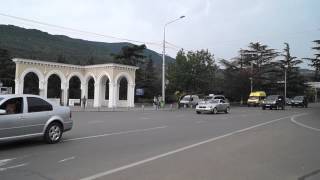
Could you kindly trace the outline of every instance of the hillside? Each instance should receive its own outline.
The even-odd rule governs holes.
[[[57,61],[58,57],[63,57],[69,64],[87,64],[89,59],[93,59],[94,64],[106,63],[114,61],[110,54],[117,54],[123,46],[133,45],[125,42],[121,43],[109,43],[88,41],[79,39],[76,39],[61,35],[53,35],[34,29],[27,29],[11,25],[0,25],[0,48],[9,50],[12,57],[28,58],[49,61]],[[161,57],[156,52],[149,49],[146,49],[143,54],[147,57],[151,56],[156,65],[160,65],[162,61]],[[174,59],[170,57],[167,57],[168,61],[173,61]]]

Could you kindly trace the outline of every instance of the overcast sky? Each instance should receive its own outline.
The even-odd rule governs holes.
[[[236,56],[240,48],[246,48],[250,42],[259,41],[281,51],[284,47],[283,43],[288,41],[292,50],[292,55],[299,57],[311,57],[313,53],[311,49],[313,40],[320,39],[320,0],[314,0],[190,0],[163,0],[159,1],[149,0],[56,0],[52,1],[44,0],[9,0],[1,2],[0,13],[11,15],[81,30],[146,42],[155,42],[160,44],[147,44],[147,47],[162,54],[161,43],[163,36],[163,27],[165,23],[182,15],[187,17],[167,26],[166,38],[168,42],[188,50],[208,49],[217,58],[229,59]],[[104,42],[119,42],[120,40],[60,29],[0,16],[0,24],[14,24],[22,27],[39,29],[54,34],[63,34],[71,37]],[[169,47],[166,52],[171,56],[175,57],[178,48]]]

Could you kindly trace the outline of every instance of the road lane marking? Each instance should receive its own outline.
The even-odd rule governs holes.
[[[291,117],[291,122],[295,123],[295,124],[308,129],[316,131],[320,131],[320,129],[309,126],[297,121],[296,119],[295,121],[295,117]],[[307,115],[305,114],[307,113],[303,114],[303,115]],[[296,117],[298,117],[297,115]]]
[[[5,165],[9,162],[17,158],[13,158],[11,159],[4,159],[0,160],[0,166],[4,166]]]
[[[105,137],[115,135],[122,135],[131,133],[142,132],[150,131],[154,130],[167,128],[169,126],[158,126],[160,127],[156,127],[144,129],[139,129],[126,131],[111,133],[104,134],[91,136],[82,137],[69,139],[63,140],[63,142],[72,141],[88,139],[103,137]]]
[[[11,169],[17,168],[25,166],[29,165],[27,164],[29,163],[25,163],[23,164],[19,164],[17,165],[4,168],[0,168],[0,171],[5,171]]]
[[[190,145],[171,151],[152,157],[139,161],[126,165],[113,169],[98,173],[81,179],[82,180],[93,180],[99,178],[116,173],[131,168],[162,158],[181,152],[197,147],[201,145],[213,142],[230,136],[241,133],[246,131],[273,123],[298,115],[290,115],[292,116],[288,116],[276,119],[266,122],[262,123],[242,129],[238,130],[219,136],[203,141]]]
[[[75,157],[73,156],[71,157],[70,157],[63,159],[57,162],[60,163],[68,161],[75,159]]]

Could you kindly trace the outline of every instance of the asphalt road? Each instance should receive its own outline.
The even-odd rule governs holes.
[[[17,179],[32,180],[52,179],[56,180],[91,179],[134,180],[208,180],[216,179],[221,180],[235,179],[240,180],[264,180],[320,179],[320,110],[320,105],[313,104],[308,108],[288,108],[284,111],[280,110],[262,110],[258,108],[235,107],[231,109],[231,114],[204,114],[198,115],[193,111],[189,110],[169,111],[159,111],[99,112],[73,112],[73,118],[75,123],[72,131],[65,133],[62,143],[49,145],[37,140],[27,140],[0,144],[0,180],[13,180]]]

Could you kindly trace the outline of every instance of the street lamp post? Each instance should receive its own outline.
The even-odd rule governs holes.
[[[286,99],[287,97],[287,71],[288,65],[285,65],[284,68],[284,95]]]
[[[164,29],[163,44],[163,52],[162,59],[163,57],[162,72],[162,98],[164,105],[165,103],[165,81],[166,83],[165,78],[165,51],[166,47],[165,46],[166,42],[165,40],[166,30],[166,26],[185,17],[186,16],[181,16],[178,18],[168,22],[164,25]]]

